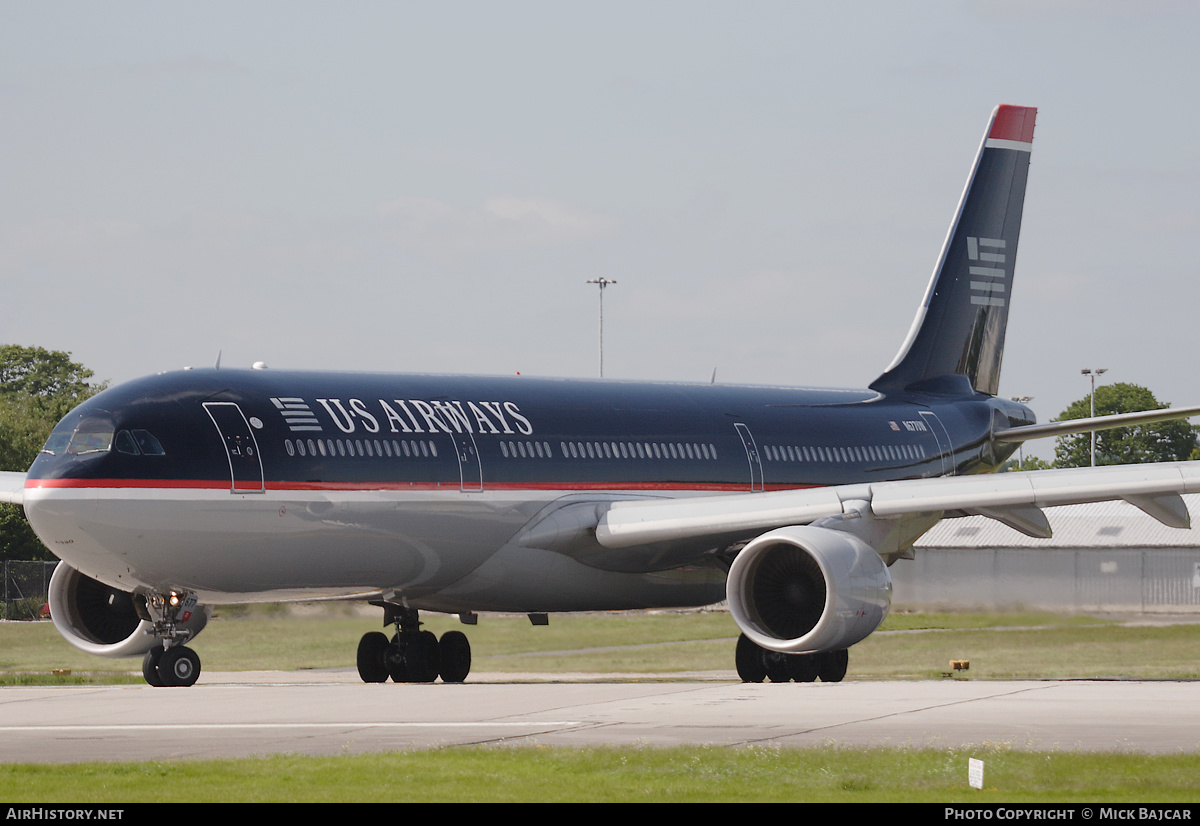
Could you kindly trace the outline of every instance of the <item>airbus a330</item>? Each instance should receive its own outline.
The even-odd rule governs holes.
[[[888,566],[911,555],[912,543],[942,518],[982,513],[1033,536],[1049,535],[1044,506],[1120,498],[1170,526],[1189,524],[1181,493],[1200,491],[1200,463],[991,474],[1027,439],[1196,414],[1191,408],[1038,425],[1030,408],[997,396],[1036,110],[1002,105],[993,112],[914,323],[894,362],[864,389],[847,389],[495,377],[217,369],[168,372],[106,389],[63,418],[26,474],[3,473],[1,500],[22,504],[37,535],[61,560],[49,589],[53,622],[71,644],[102,657],[140,656],[150,685],[191,686],[201,671],[192,643],[217,604],[296,600],[364,600],[380,607],[393,635],[371,630],[357,644],[357,669],[366,682],[463,682],[472,661],[467,636],[454,630],[439,638],[421,628],[420,611],[456,613],[468,626],[483,612],[526,612],[537,622],[554,612],[700,606],[726,599],[741,634],[733,657],[742,680],[842,680],[850,648],[880,626],[892,600]]]

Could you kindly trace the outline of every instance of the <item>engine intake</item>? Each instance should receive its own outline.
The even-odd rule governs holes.
[[[108,657],[124,657],[141,656],[157,644],[153,623],[140,617],[135,595],[109,586],[87,576],[61,561],[52,575],[49,590],[51,617],[57,629],[72,645],[90,654]],[[209,615],[207,608],[195,611],[187,622],[181,624],[195,636],[206,626]]]
[[[727,596],[732,616],[746,636],[765,649],[786,653],[810,653],[845,649],[870,635],[888,615],[892,589],[889,572],[876,550],[852,534],[811,526],[794,526],[770,531],[749,542],[736,558],[727,577]]]

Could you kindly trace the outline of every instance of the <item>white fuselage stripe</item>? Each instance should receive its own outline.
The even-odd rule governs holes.
[[[1031,152],[1032,148],[1032,142],[1027,142],[990,138],[985,143],[986,148],[1010,149],[1020,151]]]

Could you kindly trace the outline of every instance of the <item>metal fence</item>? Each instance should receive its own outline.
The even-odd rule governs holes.
[[[9,620],[41,620],[40,609],[47,602],[50,578],[58,562],[26,561],[7,561],[3,561],[3,603],[0,607],[0,619]]]
[[[1200,612],[1200,549],[1162,548],[1106,549],[976,549],[918,548],[915,560],[901,560],[890,568],[894,584],[893,604],[991,608],[1022,607],[1117,612]]]

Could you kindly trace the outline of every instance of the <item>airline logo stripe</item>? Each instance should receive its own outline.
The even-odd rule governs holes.
[[[996,294],[1007,292],[1007,287],[1004,282],[1007,277],[1007,270],[997,265],[1006,264],[1006,242],[1002,239],[997,239],[969,236],[967,240],[967,253],[969,261],[985,263],[992,266],[968,266],[969,276],[994,279],[990,281],[974,280],[970,281],[970,303],[974,305],[1004,307],[1007,299]]]
[[[319,422],[306,402],[302,398],[288,397],[281,398],[271,398],[271,401],[281,413],[292,432],[305,431],[321,431],[322,429]]]

